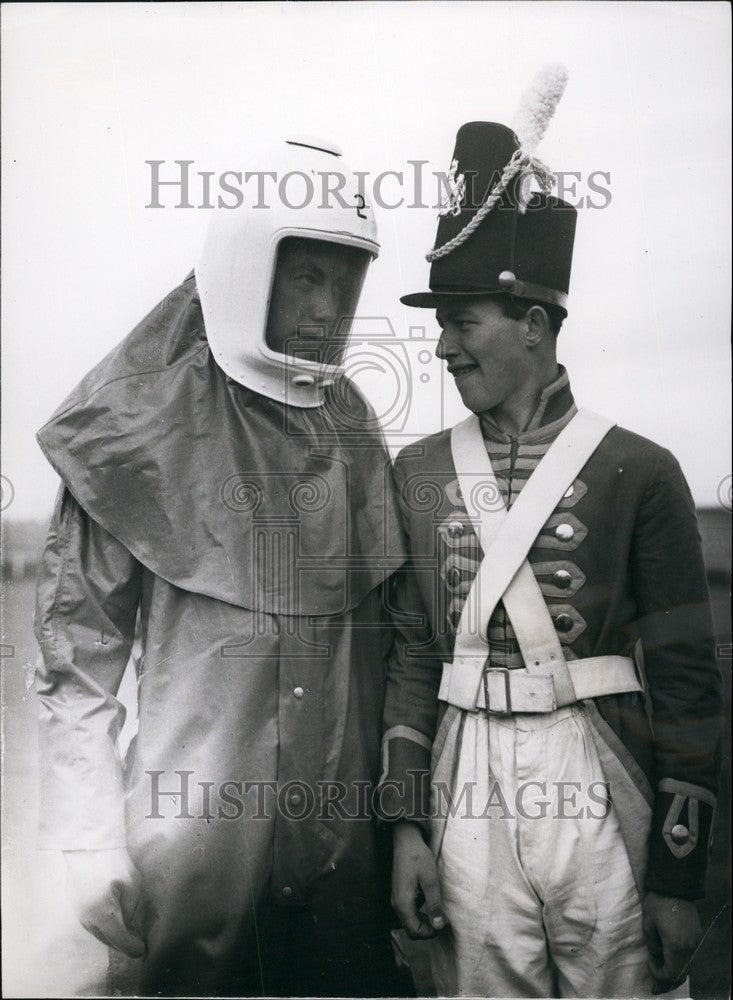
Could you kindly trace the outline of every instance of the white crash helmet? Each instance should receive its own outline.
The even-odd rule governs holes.
[[[323,389],[342,373],[342,367],[276,353],[266,345],[266,329],[279,243],[286,237],[312,238],[367,250],[373,259],[378,255],[377,229],[372,210],[354,173],[342,162],[340,149],[331,143],[308,137],[293,137],[279,143],[251,165],[260,171],[276,172],[276,179],[264,180],[261,199],[256,185],[244,187],[244,203],[237,209],[215,208],[195,274],[209,346],[218,365],[236,382],[270,398],[299,407],[315,407],[323,403]],[[279,183],[292,172],[294,179],[288,178],[281,198]]]

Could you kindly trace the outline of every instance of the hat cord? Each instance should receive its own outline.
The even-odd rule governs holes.
[[[555,183],[555,179],[549,167],[539,159],[531,155],[520,147],[513,154],[504,170],[500,179],[476,214],[458,234],[441,246],[433,249],[426,254],[426,261],[431,262],[443,258],[463,244],[479,226],[483,220],[496,205],[509,184],[520,171],[526,176],[533,175],[544,193],[549,193]],[[517,208],[521,215],[526,211],[527,201],[521,196]]]

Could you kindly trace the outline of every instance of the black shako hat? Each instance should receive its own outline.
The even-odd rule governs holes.
[[[459,129],[448,177],[447,192],[440,209],[435,248],[426,256],[431,263],[429,292],[407,294],[400,299],[405,305],[434,308],[445,296],[471,296],[504,293],[558,306],[566,312],[577,214],[575,207],[549,194],[553,178],[548,168],[532,155],[566,85],[563,67],[547,67],[535,80],[518,112],[522,138],[508,126],[489,122],[469,122]],[[541,194],[530,191],[533,179],[539,183]]]

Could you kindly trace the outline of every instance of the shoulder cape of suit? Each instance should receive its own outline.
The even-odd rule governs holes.
[[[348,379],[328,391],[325,405],[311,409],[288,407],[242,387],[223,373],[210,354],[193,277],[174,290],[105,358],[78,385],[36,436],[46,456],[83,508],[152,571],[178,587],[262,612],[295,615],[335,615],[348,611],[404,561],[404,553],[389,460],[375,415]]]

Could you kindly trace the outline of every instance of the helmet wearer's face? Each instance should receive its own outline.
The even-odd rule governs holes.
[[[266,342],[269,349],[277,353],[329,365],[339,365],[342,361],[366,271],[372,256],[366,249],[310,238],[286,237],[279,245],[266,328]]]

